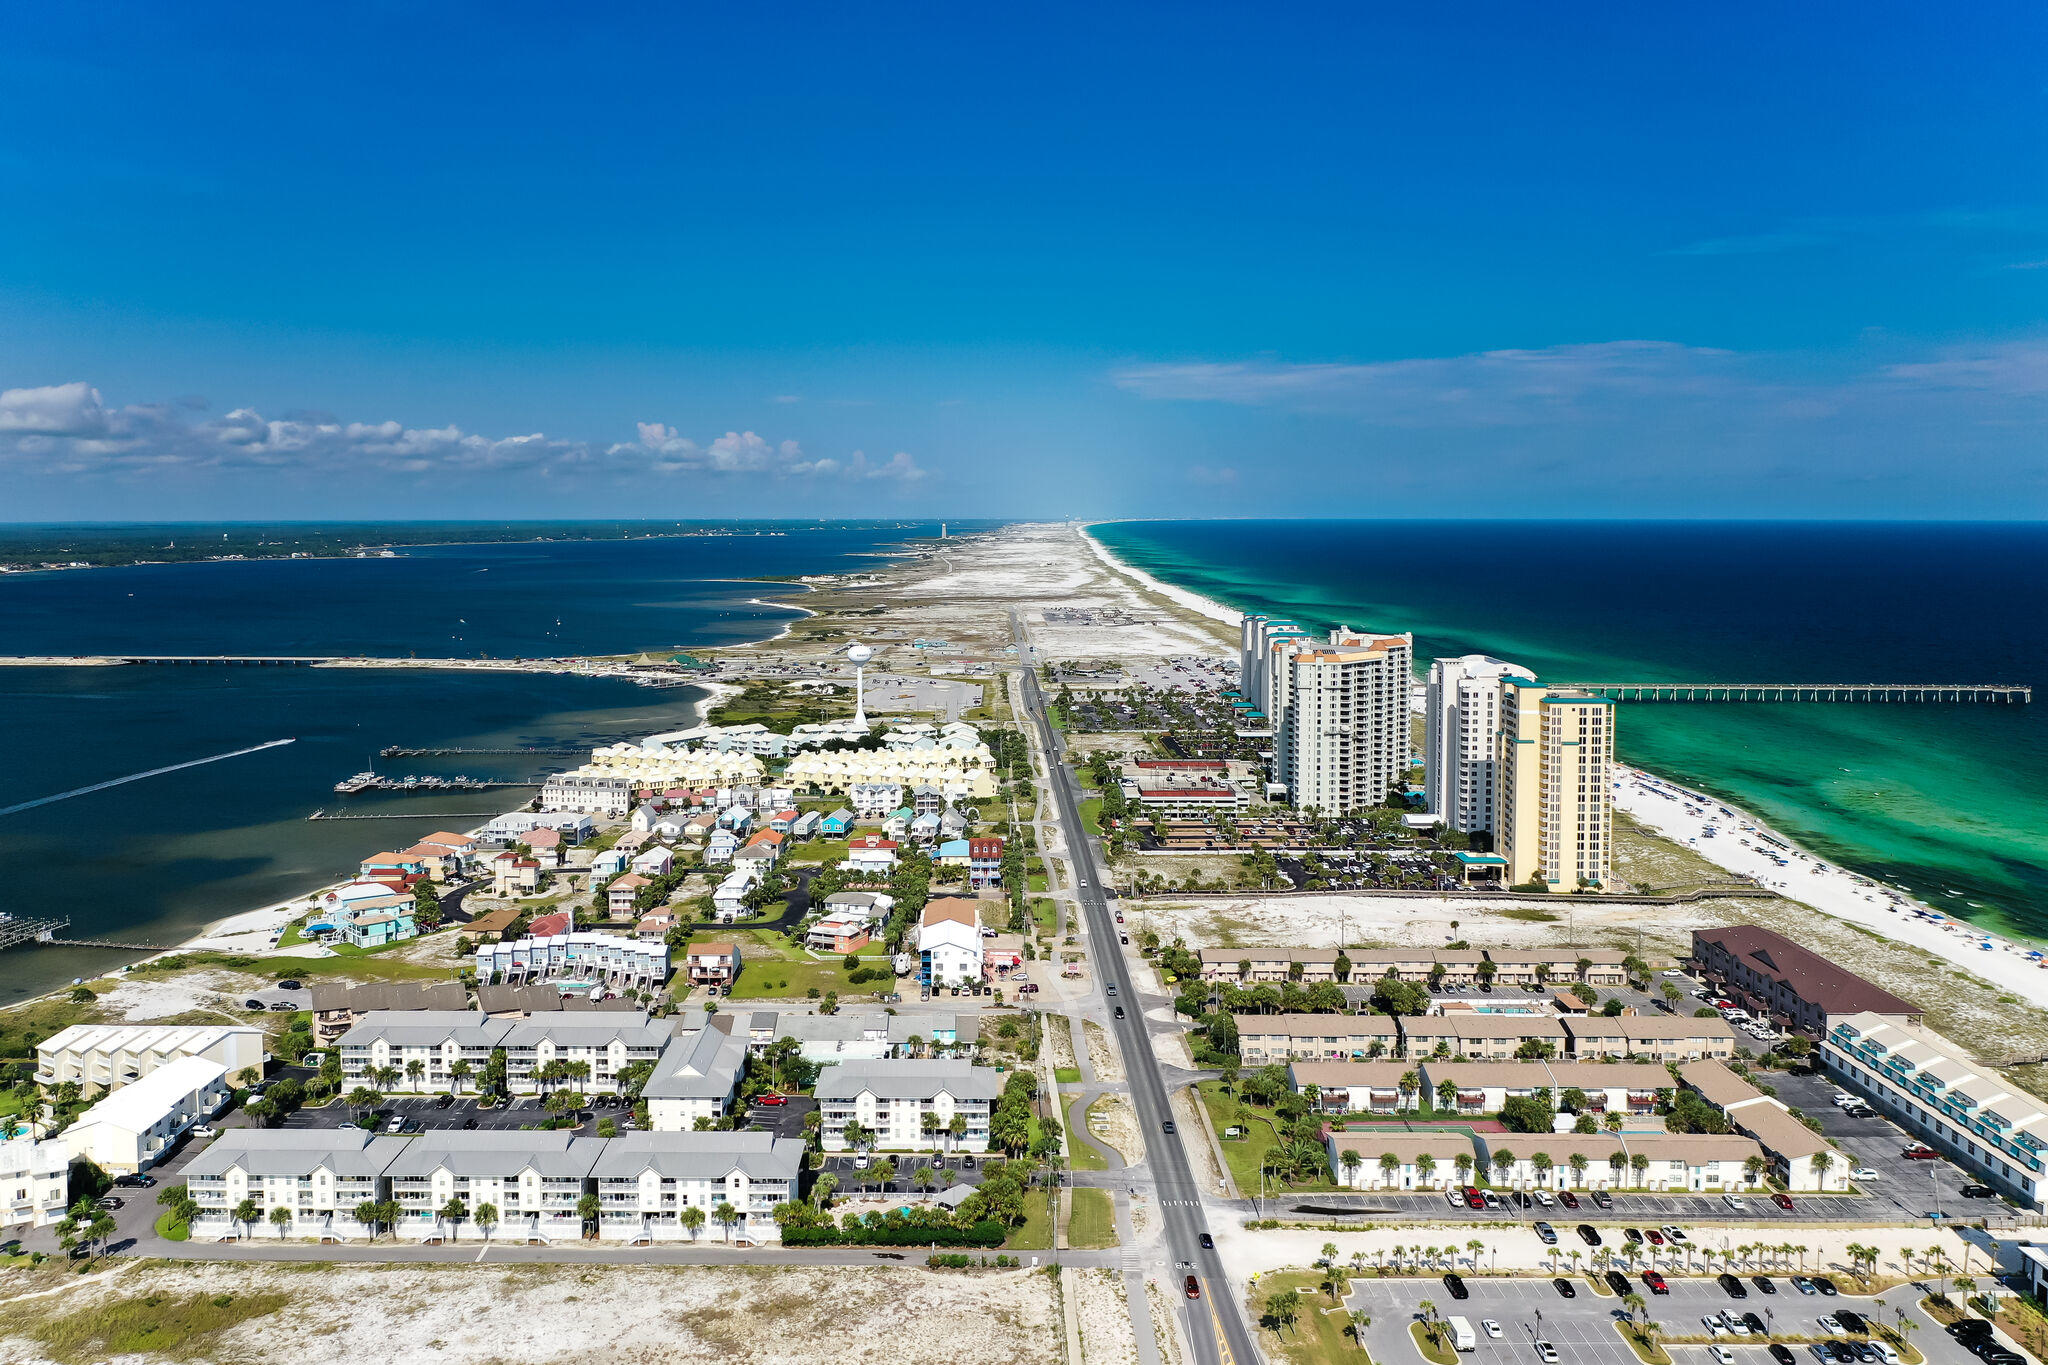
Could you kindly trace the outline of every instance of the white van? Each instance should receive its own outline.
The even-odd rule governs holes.
[[[1454,1347],[1459,1352],[1475,1352],[1477,1337],[1467,1317],[1453,1315],[1446,1319],[1446,1324],[1449,1329]]]

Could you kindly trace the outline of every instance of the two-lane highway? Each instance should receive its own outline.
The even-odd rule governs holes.
[[[1188,1337],[1199,1365],[1257,1365],[1258,1359],[1216,1252],[1200,1248],[1207,1226],[1200,1190],[1178,1135],[1165,1130],[1174,1117],[1146,1026],[1143,1007],[1125,977],[1118,936],[1104,893],[1094,848],[1080,820],[1078,789],[1063,761],[1064,740],[1052,726],[1036,676],[1032,652],[1013,611],[1023,670],[1025,708],[1039,727],[1055,802],[1066,838],[1074,882],[1113,1030],[1129,1077],[1131,1098],[1146,1141],[1169,1250],[1175,1262],[1169,1284],[1178,1295],[1191,1265],[1202,1287],[1202,1302],[1183,1302]],[[1124,1006],[1125,1018],[1114,1018],[1118,1006]],[[1187,1134],[1186,1140],[1201,1141],[1200,1134]]]

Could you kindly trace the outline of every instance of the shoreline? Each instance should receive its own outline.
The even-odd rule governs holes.
[[[1983,930],[1883,881],[1811,854],[1790,837],[1731,802],[1617,761],[1614,806],[1650,831],[1724,868],[1833,918],[1933,954],[2038,1006],[2048,1009],[2048,957],[2028,957],[2042,949],[2024,939]],[[1088,531],[1090,522],[1079,531],[1094,553],[1113,570],[1211,619],[1238,621],[1239,615],[1211,598],[1165,583],[1121,561]],[[1777,843],[1790,866],[1781,868],[1760,850],[1740,842],[1752,835]],[[1710,813],[1695,818],[1685,814],[1685,801],[1696,799]],[[1702,834],[1709,823],[1718,827],[1712,838]],[[1726,818],[1712,815],[1721,808],[1733,813]]]
[[[1077,532],[1096,556],[1112,571],[1130,579],[1142,588],[1156,593],[1204,617],[1235,628],[1240,627],[1244,613],[1190,590],[1166,583],[1147,572],[1121,560],[1089,532],[1094,526],[1112,524],[1108,522],[1082,523]]]

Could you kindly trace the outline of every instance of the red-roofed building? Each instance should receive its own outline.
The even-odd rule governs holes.
[[[777,810],[770,816],[769,829],[780,834],[788,834],[799,816],[799,811],[793,808]]]
[[[969,838],[969,885],[980,887],[999,883],[1001,879],[1001,862],[1004,850],[1004,841],[998,837]]]
[[[529,925],[528,936],[535,938],[555,936],[572,932],[574,925],[573,912],[552,912],[536,918]]]
[[[607,891],[607,904],[610,912],[614,917],[632,912],[637,892],[652,884],[652,880],[631,871],[611,881]]]
[[[845,869],[857,872],[879,873],[886,876],[898,863],[898,843],[882,836],[869,834],[857,837],[849,841],[847,859],[840,865]]]

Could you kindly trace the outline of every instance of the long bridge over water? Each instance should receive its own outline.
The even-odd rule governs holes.
[[[2010,684],[1782,683],[1569,683],[1558,687],[1593,693],[1616,701],[1715,702],[2024,703],[2031,702],[2031,686]]]

